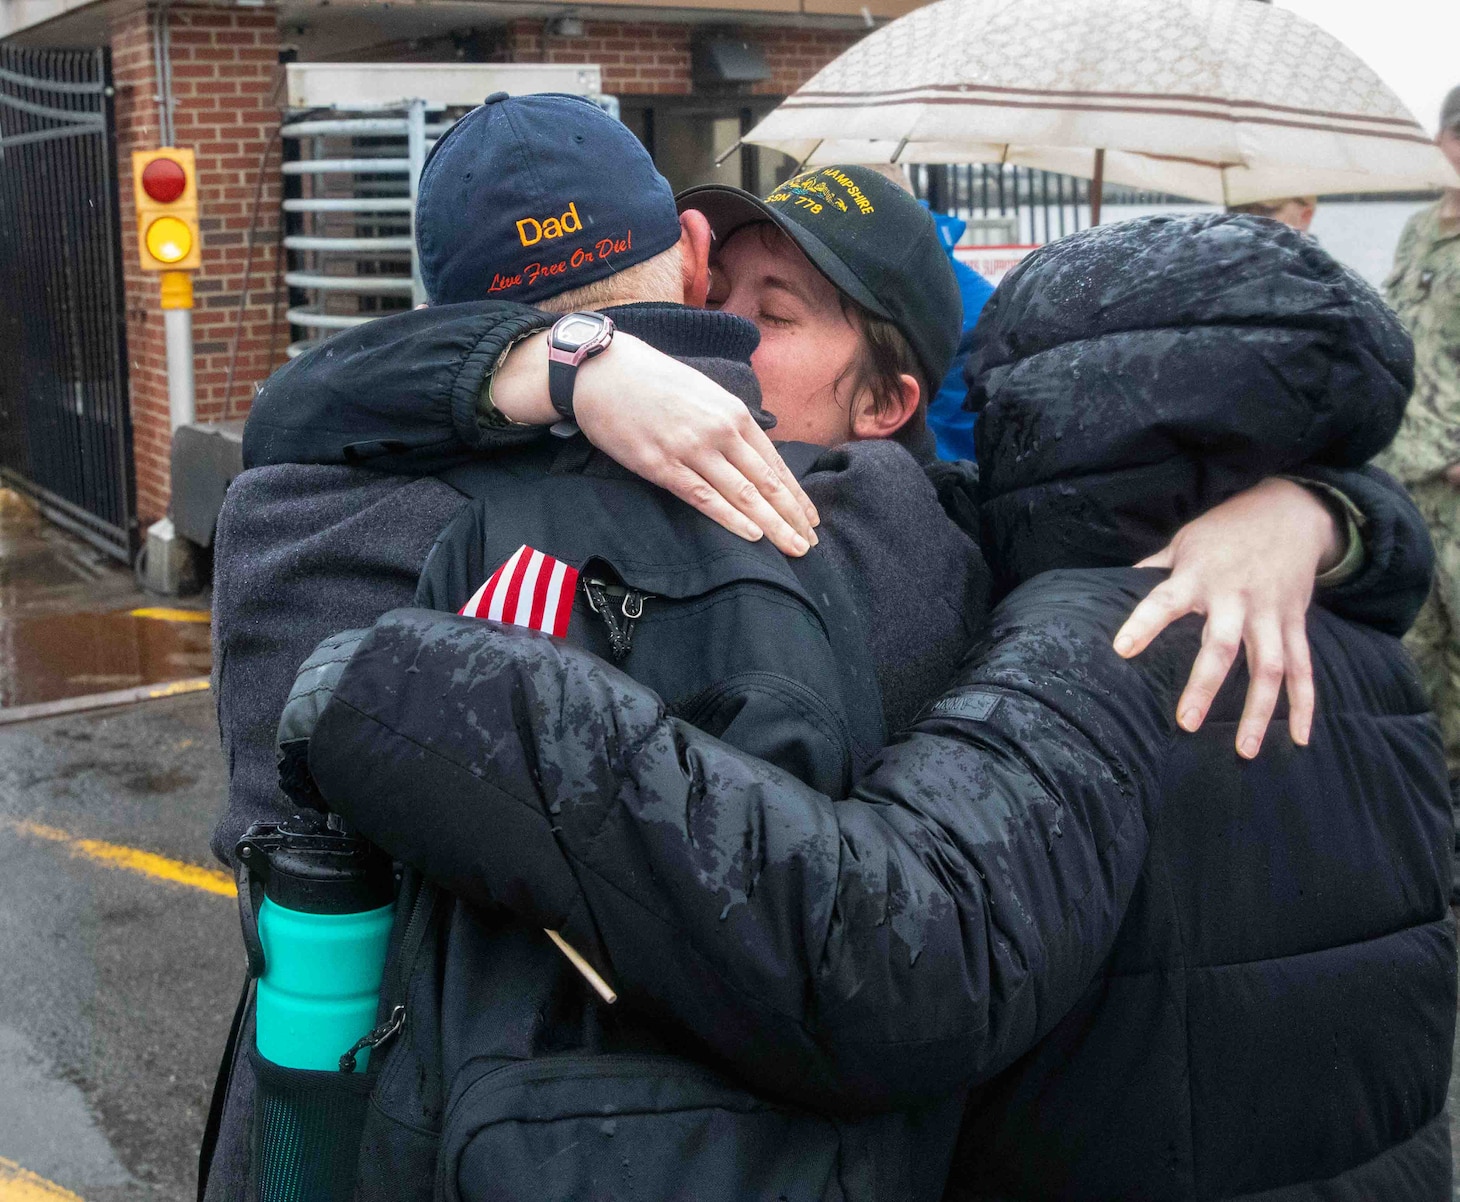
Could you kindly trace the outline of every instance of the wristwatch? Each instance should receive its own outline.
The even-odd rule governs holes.
[[[579,311],[562,316],[548,331],[549,365],[549,397],[554,408],[566,422],[574,422],[573,392],[577,371],[582,363],[606,350],[612,341],[615,325],[611,319],[595,311]]]

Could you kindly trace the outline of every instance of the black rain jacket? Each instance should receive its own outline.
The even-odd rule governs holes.
[[[984,492],[986,530],[1012,584],[1038,566],[1003,602],[947,692],[886,750],[849,796],[837,801],[674,720],[652,693],[592,657],[541,637],[418,610],[387,614],[351,660],[314,736],[309,765],[324,796],[369,835],[467,898],[564,931],[636,1007],[671,1020],[752,1084],[832,1113],[859,1114],[972,1090],[945,1196],[960,1199],[1448,1199],[1450,1168],[1444,1102],[1455,1013],[1455,940],[1446,905],[1449,818],[1443,755],[1412,669],[1393,636],[1316,609],[1310,618],[1319,714],[1310,748],[1291,747],[1279,711],[1262,758],[1244,764],[1230,746],[1247,679],[1235,671],[1200,735],[1176,731],[1171,714],[1200,637],[1196,621],[1181,622],[1134,663],[1114,656],[1111,636],[1155,575],[1095,563],[1128,562],[1171,533],[1170,523],[1271,472],[1311,460],[1352,468],[1392,436],[1408,388],[1409,346],[1366,288],[1311,246],[1258,221],[1205,218],[1150,221],[1082,234],[1034,256],[999,290],[974,352],[982,457],[998,461]],[[1381,532],[1370,563],[1389,583],[1368,595],[1375,621],[1399,632],[1427,583],[1430,549],[1413,525]],[[429,839],[403,837],[419,805],[450,794]],[[1219,410],[1223,380],[1252,387]]]

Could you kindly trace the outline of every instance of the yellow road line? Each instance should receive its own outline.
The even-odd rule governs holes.
[[[222,870],[198,866],[145,851],[96,839],[79,838],[61,829],[26,820],[10,820],[5,823],[20,834],[56,843],[66,847],[72,855],[88,858],[111,867],[126,869],[155,879],[198,889],[221,896],[236,897],[236,888],[232,877]]]
[[[205,623],[211,621],[211,612],[161,607],[142,607],[129,611],[130,616],[163,621]]]
[[[22,1167],[18,1163],[0,1156],[0,1202],[82,1202],[80,1196],[53,1183]]]
[[[145,685],[119,690],[11,707],[0,707],[0,725],[6,725],[161,699],[208,690],[211,684],[208,677],[181,680],[157,685]]]
[[[146,689],[146,699],[151,700],[160,699],[207,690],[211,687],[210,679],[206,677],[175,681]]]

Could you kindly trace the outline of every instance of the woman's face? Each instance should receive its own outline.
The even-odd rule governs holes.
[[[758,327],[762,338],[751,362],[761,385],[764,407],[779,419],[774,435],[778,440],[799,441],[831,447],[853,439],[853,401],[838,384],[857,355],[861,336],[842,309],[838,292],[791,241],[769,225],[742,228],[727,240],[712,265],[709,306],[749,319]]]

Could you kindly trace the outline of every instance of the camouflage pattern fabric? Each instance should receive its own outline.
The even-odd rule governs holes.
[[[1432,592],[1406,641],[1417,662],[1429,696],[1441,723],[1451,776],[1460,776],[1460,491],[1443,478],[1445,468],[1460,462],[1460,221],[1441,222],[1438,203],[1416,214],[1406,225],[1386,287],[1387,298],[1414,337],[1417,383],[1395,442],[1375,461],[1407,485],[1431,530],[1436,552],[1436,573]]]
[[[1425,690],[1440,722],[1451,777],[1460,776],[1460,491],[1441,478],[1410,485],[1409,489],[1432,534],[1436,555],[1434,581],[1430,595],[1404,642],[1418,665]]]
[[[1452,464],[1460,463],[1460,221],[1440,222],[1439,203],[1413,216],[1404,229],[1393,270],[1385,285],[1387,298],[1414,338],[1416,362],[1416,385],[1398,435],[1377,462],[1408,486],[1434,477]]]

